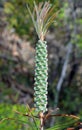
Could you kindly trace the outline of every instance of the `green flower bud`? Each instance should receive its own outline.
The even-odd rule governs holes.
[[[35,65],[35,84],[34,88],[35,92],[34,95],[35,107],[38,112],[42,112],[40,111],[45,112],[47,109],[47,88],[48,82],[47,84],[48,72],[48,64],[47,60],[48,62],[47,57],[47,43],[48,42],[44,41],[39,40],[36,46],[36,50]]]

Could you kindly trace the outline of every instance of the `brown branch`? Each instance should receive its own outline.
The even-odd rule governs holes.
[[[60,117],[68,117],[76,119],[81,119],[77,116],[73,115],[69,114],[71,115],[67,114],[55,114],[57,115],[53,114],[55,115],[49,115],[49,117],[53,117],[53,116],[58,117],[62,116]]]
[[[0,121],[0,125],[3,121],[8,120],[16,120],[13,118],[5,118],[1,120]]]
[[[36,117],[34,118],[38,118],[40,117],[29,114],[24,114],[18,111],[14,110],[14,112],[18,113],[16,114],[21,114],[23,116],[27,116],[31,118]]]

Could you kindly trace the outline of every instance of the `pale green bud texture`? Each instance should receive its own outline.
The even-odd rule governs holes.
[[[48,72],[48,63],[47,59],[48,61],[47,56],[47,43],[46,41],[42,41],[40,39],[36,45],[36,50],[35,65],[35,84],[34,88],[35,92],[34,95],[35,107],[38,112],[42,112],[40,111],[45,112],[47,109],[47,86],[48,82],[47,84]]]

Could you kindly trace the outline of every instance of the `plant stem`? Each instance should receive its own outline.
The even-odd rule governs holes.
[[[40,130],[43,130],[43,126],[44,122],[43,124],[44,120],[44,116],[43,112],[41,112],[39,113],[40,123]]]

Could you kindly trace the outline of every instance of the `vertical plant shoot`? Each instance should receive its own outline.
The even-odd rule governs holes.
[[[28,5],[27,6],[28,10],[30,14],[35,28],[39,39],[36,45],[36,49],[35,66],[35,84],[34,88],[35,92],[34,95],[35,107],[38,112],[42,112],[42,113],[46,112],[47,108],[47,95],[48,91],[47,88],[48,82],[47,84],[48,74],[48,66],[47,49],[47,43],[44,39],[47,32],[48,27],[54,22],[54,18],[56,17],[56,13],[54,13],[55,5],[52,7],[52,5],[48,2],[43,3],[39,3],[39,5],[36,5],[35,1],[34,4],[34,10],[32,14],[32,12]]]
[[[35,88],[34,86],[35,93],[34,95],[35,99],[34,97],[35,101],[35,106],[38,111],[41,112],[41,111],[44,112],[47,110],[47,106],[46,108],[47,104],[47,83],[48,71],[47,56],[47,43],[48,42],[39,40],[36,46],[36,56],[35,60],[36,64],[35,68],[36,66],[35,73]]]

